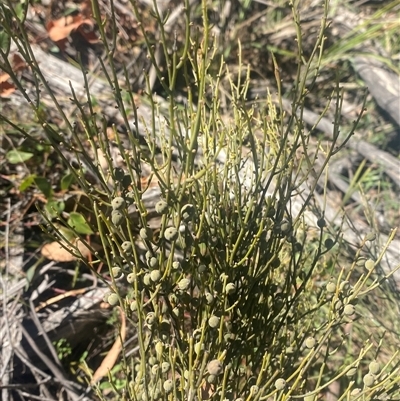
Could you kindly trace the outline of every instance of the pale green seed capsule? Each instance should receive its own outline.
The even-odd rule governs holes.
[[[133,246],[131,242],[127,241],[126,241],[121,244],[121,246],[122,250],[128,255],[132,254],[133,250]]]
[[[181,268],[181,263],[178,261],[174,261],[172,264],[172,268],[175,270],[177,270]]]
[[[375,381],[375,376],[373,374],[369,373],[363,377],[363,382],[366,387],[372,387]]]
[[[369,259],[365,261],[365,268],[370,271],[374,269],[375,265],[375,262],[371,259]]]
[[[134,300],[130,303],[130,308],[132,312],[135,312],[137,309],[137,302],[138,301]]]
[[[369,365],[369,372],[374,375],[375,375],[379,374],[380,370],[380,366],[378,362],[374,361],[372,361]]]
[[[157,363],[157,359],[153,356],[151,356],[148,358],[148,362],[150,366],[152,366],[156,364]]]
[[[258,394],[258,393],[260,389],[259,390],[259,386],[256,385],[252,385],[250,388],[250,393],[251,395],[255,395]]]
[[[112,276],[114,277],[118,277],[121,272],[121,268],[117,266],[113,266],[111,272],[112,270]]]
[[[316,341],[313,337],[309,337],[305,340],[305,344],[308,349],[312,349],[315,345]]]
[[[119,298],[117,294],[113,293],[108,296],[107,301],[111,306],[113,306],[119,303]]]
[[[124,217],[122,213],[118,210],[113,210],[111,214],[111,219],[112,223],[116,226],[120,226],[123,222],[124,221]]]
[[[178,230],[174,227],[169,227],[165,229],[164,233],[164,237],[167,241],[171,241],[171,242],[175,241],[178,237]]]
[[[170,370],[171,366],[169,362],[163,362],[161,365],[161,369],[162,373],[168,373]]]
[[[159,369],[159,365],[157,364],[155,365],[153,365],[151,369],[151,373],[155,376],[157,373]]]
[[[280,378],[275,381],[275,388],[278,390],[283,390],[286,386],[286,381],[282,378]]]
[[[188,289],[190,285],[190,280],[186,278],[179,280],[178,284],[178,288],[182,291],[184,291]]]
[[[150,257],[152,258],[148,259],[148,264],[150,268],[155,269],[158,267],[159,263],[157,258],[155,257]]]
[[[146,273],[143,278],[143,282],[145,286],[150,286],[152,283],[151,277],[150,273]]]
[[[223,373],[223,367],[222,362],[217,359],[213,359],[215,360],[212,360],[208,363],[207,368],[210,375],[214,375],[217,376]]]
[[[212,384],[216,383],[217,379],[217,376],[215,375],[210,374],[207,378],[207,382],[211,384]]]
[[[330,282],[326,285],[326,289],[328,293],[335,293],[336,291],[336,284],[332,282]]]
[[[348,377],[352,377],[356,375],[357,371],[357,368],[355,367],[350,368],[346,373],[347,378]]]
[[[208,305],[209,305],[214,301],[214,297],[211,293],[207,292],[206,294],[205,292],[205,298]]]
[[[127,276],[127,282],[131,284],[132,283],[136,280],[136,274],[134,273],[129,273]]]
[[[150,274],[150,278],[154,283],[158,283],[160,281],[161,277],[162,276],[160,271],[158,270],[153,270]]]
[[[215,328],[219,326],[220,320],[221,319],[217,316],[214,315],[209,318],[208,323],[211,328]]]
[[[155,204],[155,209],[158,214],[166,214],[168,211],[168,205],[165,201],[161,200]]]
[[[172,392],[173,388],[173,383],[171,379],[167,379],[169,380],[164,381],[163,386],[164,391],[168,394]]]
[[[344,308],[343,313],[345,314],[343,315],[349,316],[353,315],[355,313],[355,309],[354,305],[350,304],[347,304]]]
[[[198,355],[203,351],[205,347],[203,343],[201,342],[196,342],[194,346],[194,350],[196,354],[197,355]]]
[[[231,295],[235,293],[236,291],[236,285],[233,283],[227,283],[225,289],[226,294]]]
[[[117,197],[112,200],[111,205],[113,210],[118,210],[122,209],[125,205],[125,200],[121,197]]]
[[[336,312],[340,311],[343,306],[343,302],[339,299],[335,302],[334,307],[335,311],[338,311]]]

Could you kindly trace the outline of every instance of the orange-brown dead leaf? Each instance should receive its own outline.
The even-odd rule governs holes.
[[[15,53],[12,56],[12,61],[13,71],[15,72],[25,70],[23,69],[27,68],[27,65],[25,61],[19,54]]]
[[[70,35],[73,30],[78,30],[85,39],[90,43],[94,43],[98,41],[98,39],[95,35],[92,30],[94,26],[93,21],[89,18],[85,18],[80,14],[73,16],[68,16],[61,18],[57,20],[53,20],[48,23],[46,27],[48,32],[49,38],[55,42],[61,41],[65,39]],[[88,30],[84,27],[88,27],[91,29]]]
[[[10,75],[6,73],[4,73],[0,75],[0,97],[7,97],[11,95],[16,89],[16,88],[13,83],[9,82],[8,81],[10,77]],[[11,63],[14,72],[20,71],[26,68],[26,64],[22,57],[16,53],[12,54]]]
[[[120,332],[118,337],[98,368],[93,375],[91,382],[93,384],[100,380],[103,377],[107,375],[114,366],[117,360],[122,348],[122,343],[126,337],[126,320],[124,312],[121,308],[119,308],[121,324]]]
[[[41,250],[41,253],[45,258],[59,262],[70,262],[75,260],[78,258],[74,255],[77,253],[76,247],[84,258],[86,258],[90,255],[90,251],[82,241],[79,239],[70,244],[64,244],[65,247],[61,246],[59,243],[55,241],[44,245]],[[70,251],[66,250],[70,248]]]
[[[2,74],[4,75],[0,75],[0,97],[7,97],[11,95],[16,89],[14,85],[11,83],[6,81],[9,77],[9,75],[7,74]]]

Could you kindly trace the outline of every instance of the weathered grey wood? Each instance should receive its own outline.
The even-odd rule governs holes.
[[[382,63],[372,56],[368,57],[357,56],[352,60],[354,69],[358,73],[365,83],[369,91],[379,106],[400,126],[400,77],[396,74],[388,70]]]

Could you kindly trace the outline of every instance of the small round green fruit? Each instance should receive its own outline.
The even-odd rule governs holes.
[[[171,379],[166,379],[168,380],[164,381],[163,386],[164,391],[168,394],[172,392],[174,385],[173,387],[173,383]]]
[[[326,285],[326,289],[328,293],[335,293],[336,291],[336,284],[332,282],[330,282]]]
[[[131,255],[133,252],[133,245],[130,241],[126,241],[121,244],[122,251],[123,250],[127,255]]]
[[[112,223],[116,226],[120,226],[124,220],[124,217],[120,210],[113,210],[111,214],[111,219]]]
[[[124,198],[120,197],[117,197],[112,200],[111,205],[113,210],[120,210],[125,207],[125,202]]]
[[[214,359],[208,363],[207,368],[210,375],[213,375],[218,376],[223,373],[223,367],[222,363],[218,359]]]
[[[225,289],[226,294],[231,295],[235,293],[236,291],[236,285],[234,283],[230,282],[231,283],[227,283]]]
[[[179,289],[179,290],[184,291],[188,289],[190,285],[190,280],[186,278],[184,278],[180,280],[177,285]]]
[[[363,382],[366,387],[372,387],[375,381],[375,376],[373,374],[369,373],[363,377]]]
[[[169,208],[167,203],[163,200],[159,200],[155,205],[155,209],[158,214],[165,214],[167,213]]]
[[[107,301],[111,306],[115,306],[119,302],[119,298],[117,294],[113,293],[112,293],[108,296]]]
[[[379,374],[380,370],[380,366],[378,362],[374,361],[372,361],[369,365],[369,373],[375,375]]]
[[[162,276],[160,270],[153,270],[152,272],[151,270],[150,277],[151,281],[155,282],[153,283],[158,283],[160,280]]]
[[[345,305],[345,306],[343,310],[344,315],[349,316],[353,315],[355,313],[355,309],[354,305],[350,304],[349,304]]]
[[[283,390],[286,386],[286,381],[282,378],[280,378],[275,381],[275,388],[278,390]]]
[[[164,233],[164,237],[167,241],[171,241],[171,242],[175,241],[178,237],[178,230],[174,227],[169,227],[165,229]]]
[[[305,346],[309,349],[311,349],[315,346],[316,342],[316,341],[313,336],[312,338],[311,336],[309,337],[305,340]]]
[[[136,274],[134,273],[129,273],[127,276],[127,282],[131,284],[132,283],[136,280]]]
[[[171,367],[170,363],[168,362],[163,362],[161,365],[161,369],[162,373],[168,373],[170,371]]]
[[[211,328],[216,328],[218,327],[220,322],[220,318],[217,316],[213,315],[209,318],[208,323]]]

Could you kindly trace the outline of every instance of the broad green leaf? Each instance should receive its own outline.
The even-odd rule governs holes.
[[[77,233],[82,234],[93,234],[93,232],[83,216],[79,213],[75,212],[71,212],[68,221],[68,225],[74,229]]]
[[[39,189],[44,195],[47,198],[45,199],[49,199],[51,198],[53,193],[52,188],[50,183],[46,178],[42,177],[35,177],[34,180],[34,182]]]
[[[9,163],[14,164],[20,163],[29,160],[33,155],[33,153],[21,151],[16,149],[14,150],[10,150],[6,155],[6,159],[7,159]]]
[[[67,190],[70,186],[75,180],[75,178],[73,174],[71,173],[64,175],[61,180],[61,190]]]
[[[34,174],[30,175],[24,179],[20,185],[19,189],[22,193],[23,192],[27,189],[34,184],[35,178],[38,177]]]
[[[52,218],[57,217],[65,208],[65,203],[62,201],[51,200],[46,204],[45,209],[51,219]]]

